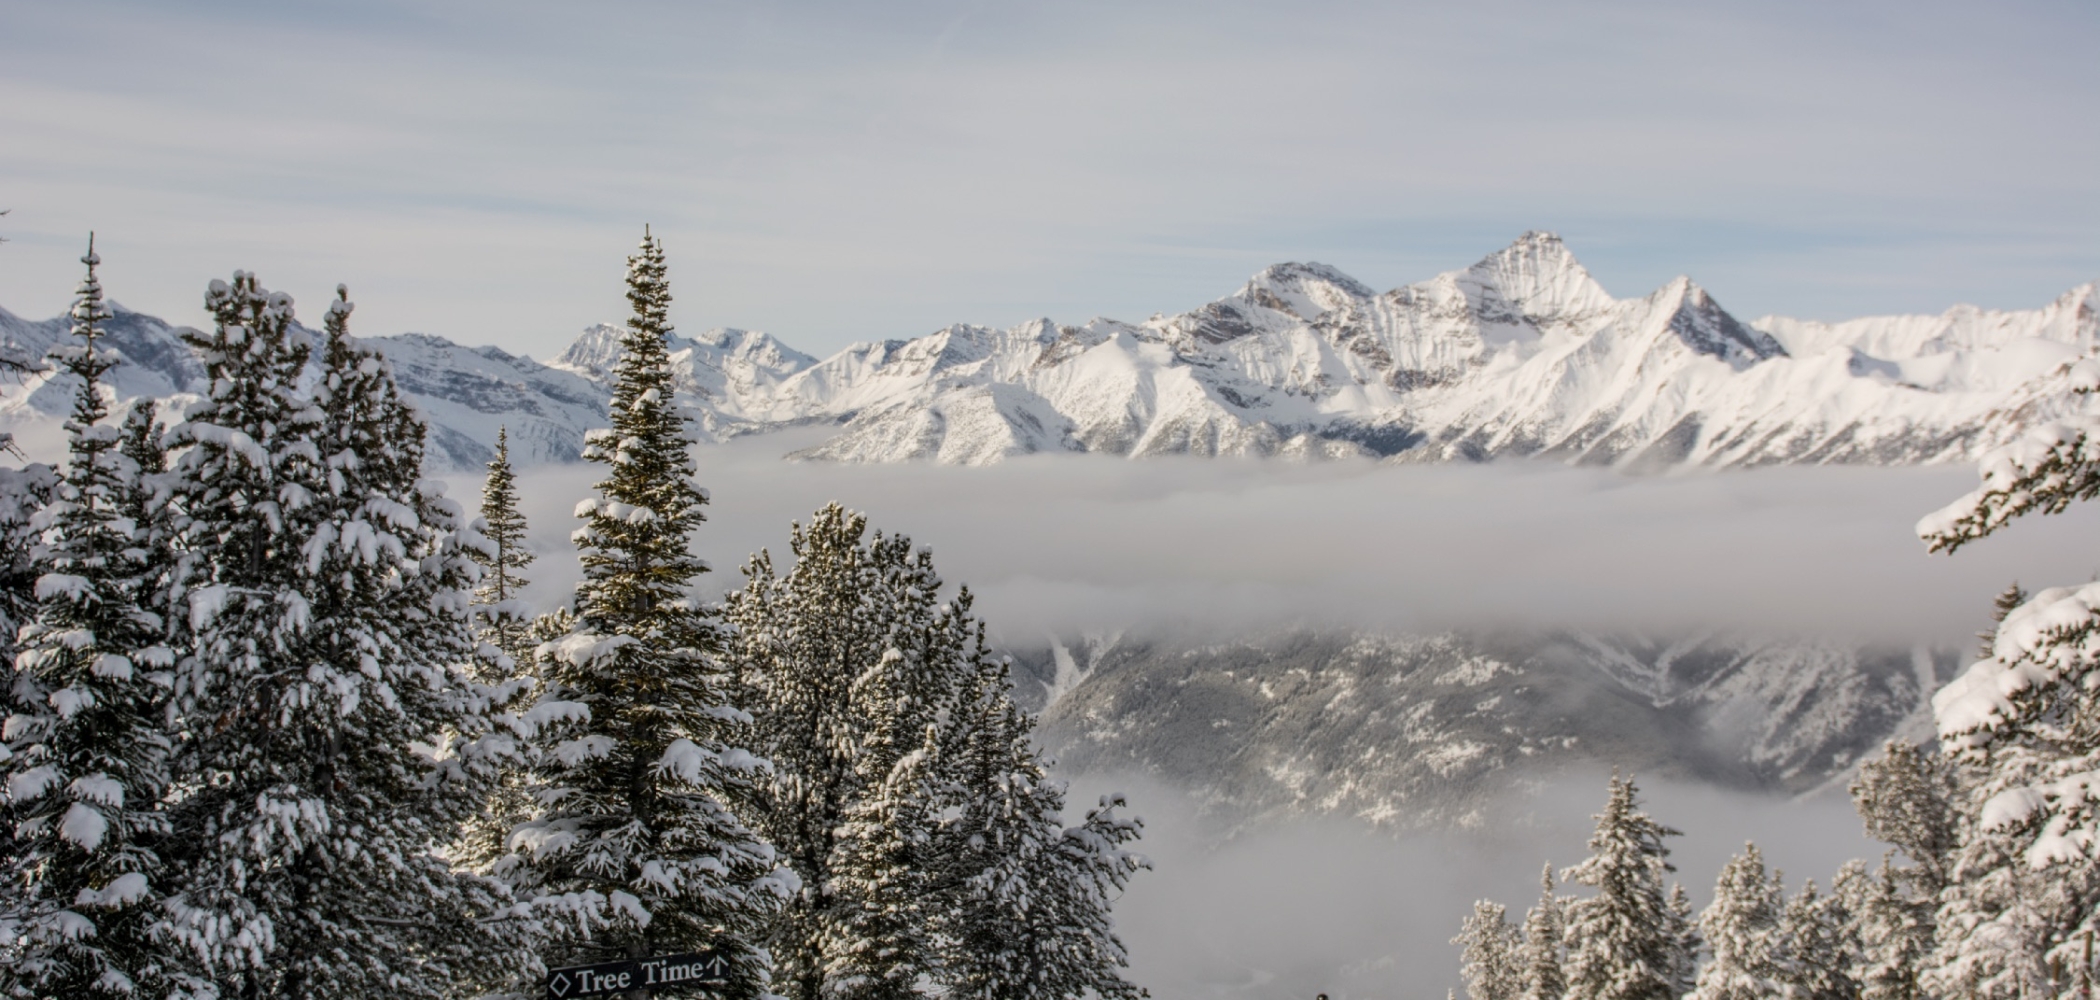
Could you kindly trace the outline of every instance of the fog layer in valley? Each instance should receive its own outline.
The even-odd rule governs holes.
[[[1991,595],[2016,577],[2032,587],[2092,577],[2096,515],[2089,509],[2023,524],[1956,557],[1928,556],[1910,533],[1915,519],[1973,487],[1971,469],[1792,468],[1655,478],[1546,465],[1418,466],[1044,457],[984,468],[794,464],[777,459],[794,444],[777,435],[695,452],[714,501],[697,545],[717,568],[710,587],[735,586],[744,556],[764,546],[786,563],[788,524],[834,498],[932,547],[945,577],[979,593],[978,612],[1009,642],[1037,642],[1046,632],[1140,627],[1160,623],[1230,632],[1293,621],[1385,629],[1505,625],[1672,630],[1711,627],[1957,643],[1984,623]],[[1347,820],[1308,820],[1242,832],[1223,843],[1180,792],[1140,780],[1083,776],[1071,799],[1075,812],[1103,791],[1129,790],[1156,870],[1140,874],[1116,911],[1140,981],[1161,998],[1438,998],[1457,981],[1457,951],[1447,943],[1474,898],[1493,897],[1520,912],[1536,898],[1539,866],[1579,862],[1605,776],[1580,770],[1510,797],[1501,820],[1462,834],[1392,837]],[[1648,782],[1650,812],[1687,833],[1673,843],[1680,876],[1702,906],[1723,860],[1755,838],[1794,887],[1810,876],[1823,883],[1845,858],[1879,859],[1839,791],[1795,801]],[[563,599],[575,575],[571,512],[599,471],[592,465],[527,469],[520,480],[540,557],[531,596],[544,605]],[[471,506],[480,483],[461,478],[453,493]]]
[[[2100,514],[2081,506],[2060,517],[2031,519],[1954,556],[1928,555],[1910,530],[1917,517],[1974,488],[1971,468],[1786,468],[1654,477],[1531,463],[1437,466],[1043,456],[978,469],[920,465],[854,466],[779,461],[797,442],[778,434],[697,450],[700,480],[714,496],[696,547],[716,567],[709,588],[734,587],[747,554],[767,547],[785,564],[789,525],[831,499],[869,513],[872,525],[932,547],[943,576],[976,592],[979,614],[1008,642],[1036,642],[1047,632],[1161,625],[1231,630],[1294,622],[1402,630],[1512,625],[1668,631],[1713,627],[1902,642],[1964,643],[1985,622],[1991,596],[2016,579],[2032,587],[2092,579],[2100,557],[2092,543]],[[530,597],[544,605],[564,600],[574,577],[572,506],[589,492],[599,467],[580,464],[524,470],[520,486],[540,559]],[[478,479],[456,479],[452,493],[469,507],[478,502]]]
[[[1245,834],[1222,845],[1174,792],[1134,778],[1084,777],[1072,787],[1074,807],[1090,804],[1103,792],[1124,791],[1147,826],[1139,846],[1155,867],[1138,875],[1116,909],[1118,925],[1133,958],[1133,978],[1164,1000],[1308,1000],[1321,991],[1335,1000],[1439,1000],[1458,985],[1458,949],[1448,943],[1475,899],[1489,898],[1508,906],[1514,923],[1538,897],[1540,868],[1549,861],[1559,870],[1582,860],[1594,815],[1604,804],[1606,774],[1586,771],[1507,799],[1501,822],[1483,830],[1392,838],[1343,820],[1307,820]],[[1650,814],[1685,833],[1670,840],[1671,860],[1697,907],[1709,902],[1719,868],[1751,838],[1794,891],[1809,877],[1826,889],[1837,866],[1856,856],[1877,863],[1883,847],[1865,839],[1842,793],[1792,801],[1645,781],[1641,784]]]

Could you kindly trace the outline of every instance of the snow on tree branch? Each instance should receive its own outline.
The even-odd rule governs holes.
[[[1949,551],[1991,534],[2019,516],[2033,512],[2052,514],[2062,512],[2071,502],[2100,496],[2100,419],[2085,417],[2047,423],[2027,430],[2012,441],[1985,455],[1980,464],[1982,487],[1918,521],[1916,531],[1932,551]],[[2041,381],[2041,391],[2086,396],[2100,389],[2100,360],[2084,360],[2065,366]]]

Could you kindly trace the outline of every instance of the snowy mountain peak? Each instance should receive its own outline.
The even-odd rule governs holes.
[[[1372,299],[1376,294],[1372,289],[1334,267],[1314,262],[1302,263],[1293,262],[1273,265],[1256,274],[1233,298],[1289,314],[1301,320],[1311,320],[1328,311],[1343,308]]]
[[[1559,237],[1551,232],[1529,231],[1503,249],[1487,256],[1466,270],[1458,280],[1479,290],[1477,305],[1485,320],[1508,323],[1524,319],[1542,327],[1562,326],[1581,330],[1616,306],[1616,301],[1600,286]]]
[[[1963,460],[2030,425],[2087,403],[2033,390],[2029,383],[2100,343],[2100,294],[2090,282],[2033,311],[1955,307],[1937,316],[1894,316],[1830,323],[1771,318],[1745,325],[1695,282],[1681,277],[1642,297],[1618,299],[1605,292],[1557,235],[1534,230],[1471,266],[1380,294],[1328,264],[1284,262],[1260,271],[1233,293],[1184,312],[1135,324],[1100,318],[1072,327],[1041,318],[1003,329],[959,323],[915,338],[861,342],[820,361],[759,332],[725,328],[669,341],[674,378],[699,435],[714,440],[794,426],[836,426],[835,435],[800,456],[861,463],[918,460],[978,464],[1039,451],[1204,455],[1369,456],[1416,462],[1518,456],[1644,469],[1805,462],[1895,463]],[[589,327],[551,364],[421,335],[373,338],[431,421],[434,458],[458,469],[484,463],[497,428],[508,426],[517,462],[573,460],[585,429],[601,425],[624,330],[610,323]],[[199,391],[203,372],[177,327],[119,308],[106,342],[128,361],[110,376],[120,395],[167,397]],[[48,373],[0,389],[0,418],[59,420],[71,390]],[[0,353],[35,359],[67,335],[64,317],[29,322],[0,310]]]
[[[1773,336],[1742,323],[1729,314],[1703,289],[1687,277],[1679,276],[1648,299],[1657,313],[1663,315],[1665,328],[1691,350],[1720,359],[1740,370],[1765,359],[1787,355],[1785,348]]]

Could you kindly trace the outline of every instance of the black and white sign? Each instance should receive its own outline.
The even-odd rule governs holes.
[[[566,1000],[613,995],[636,989],[661,989],[726,981],[730,962],[714,951],[555,969],[550,971],[545,982],[548,1000]]]

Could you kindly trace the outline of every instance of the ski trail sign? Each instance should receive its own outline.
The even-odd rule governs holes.
[[[722,955],[711,951],[554,969],[545,978],[546,997],[550,1000],[577,1000],[581,998],[610,996],[638,989],[655,991],[693,985],[726,982],[729,963]]]

